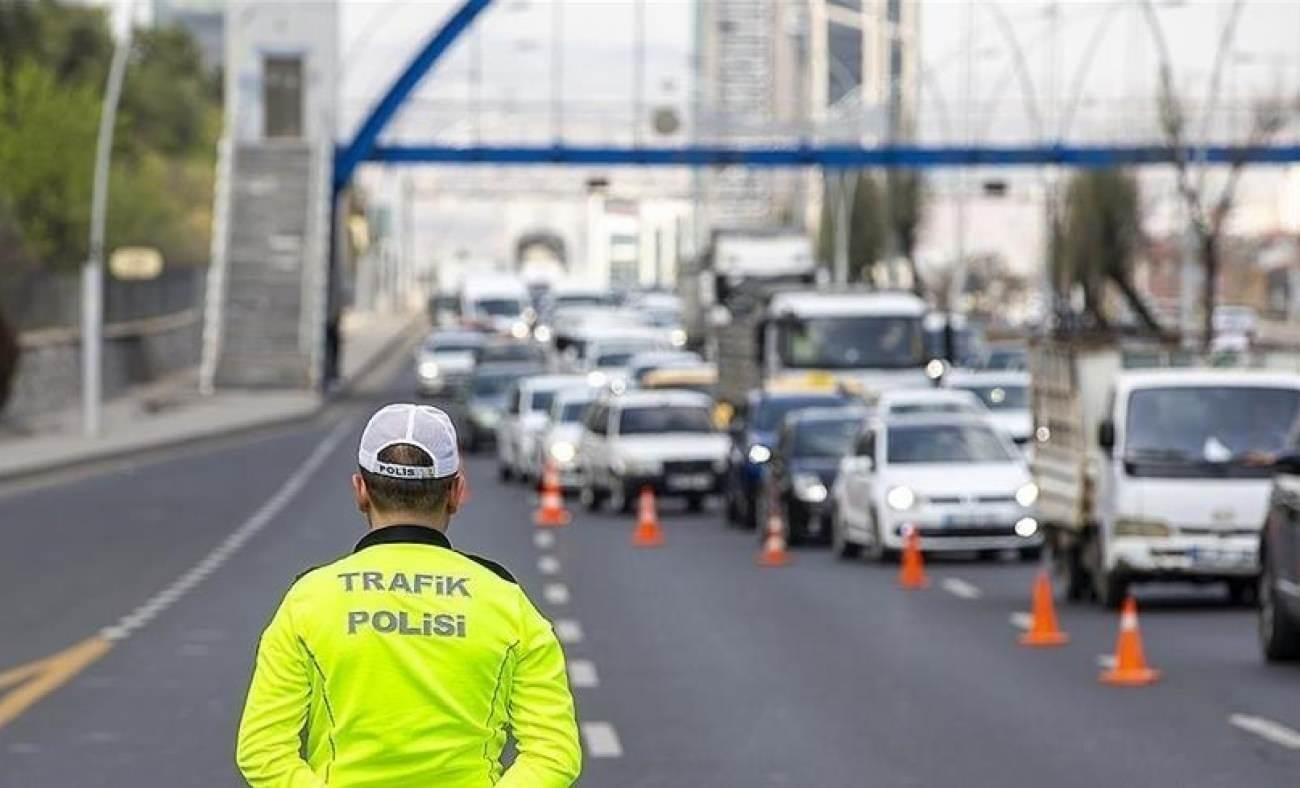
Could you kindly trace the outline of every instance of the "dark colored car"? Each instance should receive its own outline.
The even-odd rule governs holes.
[[[529,341],[492,340],[485,343],[478,351],[477,360],[479,364],[524,363],[529,363],[541,366],[545,364],[545,352],[541,346]]]
[[[1292,447],[1280,456],[1274,466],[1275,473],[1267,518],[1261,533],[1260,555],[1261,571],[1259,590],[1259,635],[1264,656],[1271,661],[1300,660],[1300,431],[1294,432],[1288,444]]]
[[[851,407],[813,408],[794,412],[785,419],[776,439],[758,499],[760,521],[765,519],[773,502],[778,506],[788,542],[793,545],[813,540],[828,542],[830,533],[830,493],[842,458],[848,451],[869,414],[865,408]]]
[[[535,364],[504,363],[478,364],[461,394],[462,425],[460,429],[460,440],[464,448],[472,452],[495,440],[496,427],[503,414],[510,391],[520,378],[543,373],[541,367]]]
[[[752,529],[758,522],[755,501],[762,479],[763,466],[770,460],[777,431],[785,417],[792,412],[810,407],[833,407],[851,404],[854,400],[838,392],[766,392],[757,390],[749,393],[743,408],[733,418],[729,428],[732,443],[728,456],[728,469],[724,481],[725,509],[727,521]]]

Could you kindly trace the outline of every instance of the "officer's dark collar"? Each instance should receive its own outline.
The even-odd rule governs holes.
[[[446,534],[426,526],[402,524],[382,527],[369,531],[357,544],[353,552],[358,552],[366,548],[383,544],[425,544],[450,549],[451,544]]]

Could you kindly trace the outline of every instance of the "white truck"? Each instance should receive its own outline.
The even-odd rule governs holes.
[[[465,274],[460,287],[460,306],[462,318],[466,325],[487,328],[498,333],[509,334],[521,339],[527,336],[529,330],[525,320],[525,312],[530,304],[530,297],[524,282],[513,274],[485,273]]]
[[[716,327],[719,397],[733,404],[743,402],[748,390],[793,379],[807,379],[809,375],[829,376],[867,392],[930,385],[924,369],[930,359],[924,347],[923,322],[927,305],[911,293],[804,290],[777,291],[754,300],[747,311],[735,310]]]
[[[1132,583],[1160,581],[1225,582],[1234,599],[1250,598],[1258,573],[1258,538],[1270,493],[1272,457],[1282,449],[1288,430],[1300,413],[1300,375],[1261,369],[1182,368],[1132,368],[1163,356],[1159,353],[1126,353],[1110,339],[1042,339],[1030,351],[1036,448],[1031,468],[1039,491],[1037,505],[1058,586],[1069,600],[1093,599],[1112,608],[1120,604]]]

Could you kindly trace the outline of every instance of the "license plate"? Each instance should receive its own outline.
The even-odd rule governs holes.
[[[1201,566],[1219,567],[1238,566],[1246,564],[1253,560],[1253,554],[1241,551],[1220,550],[1197,548],[1192,548],[1187,552],[1194,565]]]
[[[669,476],[666,481],[667,487],[674,490],[686,490],[697,491],[710,489],[713,485],[713,478],[711,474],[688,474]]]
[[[975,515],[945,515],[941,521],[941,525],[947,527],[978,527],[990,525],[988,518]]]

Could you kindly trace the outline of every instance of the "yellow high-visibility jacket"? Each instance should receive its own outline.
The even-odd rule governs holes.
[[[236,762],[252,788],[362,787],[547,788],[573,785],[581,769],[581,750],[563,653],[552,629],[508,573],[493,562],[454,551],[443,533],[419,526],[390,526],[371,531],[347,557],[305,573],[293,584],[261,639],[254,672],[238,734]],[[500,762],[508,727],[516,742],[518,757],[504,774]]]

